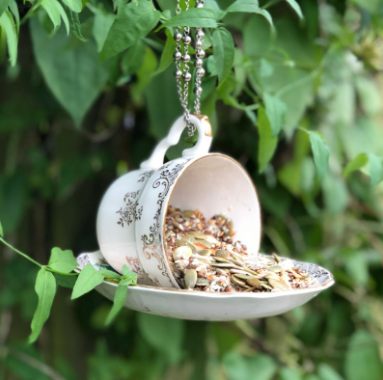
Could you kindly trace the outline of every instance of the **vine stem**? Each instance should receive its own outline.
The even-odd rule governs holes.
[[[45,268],[46,270],[57,274],[69,276],[78,276],[78,273],[65,273],[58,271],[55,270],[45,265],[43,265],[34,260],[30,257],[17,249],[8,243],[2,238],[0,236],[0,241],[7,246],[17,253],[19,254],[28,260],[41,268]]]
[[[30,257],[22,252],[18,250],[14,247],[8,243],[2,238],[0,236],[0,241],[5,245],[28,260],[41,268],[44,266],[34,260]]]

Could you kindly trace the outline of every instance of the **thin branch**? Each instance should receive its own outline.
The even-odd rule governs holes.
[[[0,238],[0,241],[15,252],[19,254],[31,262],[40,267],[43,267],[43,265],[42,265],[36,261],[32,259],[32,258],[18,250],[4,240],[5,239]]]
[[[67,380],[63,377],[56,371],[51,367],[44,363],[28,355],[23,352],[16,350],[12,350],[11,353],[21,361],[28,365],[32,368],[36,369],[49,377],[53,380]]]

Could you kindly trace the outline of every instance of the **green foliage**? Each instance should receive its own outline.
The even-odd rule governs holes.
[[[259,165],[258,169],[260,173],[264,171],[265,167],[273,156],[277,145],[278,139],[277,137],[273,136],[271,124],[267,116],[264,108],[260,106],[258,113],[258,119],[257,123],[259,135],[258,159]]]
[[[72,294],[71,299],[75,299],[89,292],[102,283],[104,279],[103,275],[98,272],[91,264],[87,264],[82,270],[79,275],[75,285]]]
[[[16,66],[17,56],[17,33],[12,14],[8,11],[3,11],[0,17],[0,27],[2,32],[4,32],[6,38],[9,55],[10,62],[12,66]]]
[[[119,276],[119,281],[117,289],[114,300],[113,306],[109,313],[105,324],[108,325],[113,321],[116,316],[124,306],[127,297],[128,289],[128,285],[137,285],[137,275],[131,271],[124,265],[123,268],[123,276]],[[113,272],[105,270],[105,272],[100,274],[108,274]]]
[[[67,48],[68,39],[61,28],[57,33],[53,39],[41,28],[37,19],[33,19],[30,24],[34,52],[40,69],[48,86],[56,98],[69,113],[74,120],[77,126],[80,126],[85,115],[91,105],[98,95],[108,78],[109,73],[107,64],[100,63],[99,60],[95,43],[91,41],[78,45],[71,49]]]
[[[372,380],[378,380],[382,378],[383,374],[383,368],[382,363],[379,357],[378,349],[375,341],[371,334],[366,331],[360,330],[355,333],[351,338],[346,356],[345,369],[346,376],[348,380],[364,380],[367,372],[369,377]]]
[[[216,72],[221,83],[230,75],[234,60],[234,42],[230,32],[229,32],[224,28],[217,28],[213,33],[213,46],[214,52]]]
[[[35,290],[38,296],[38,305],[31,324],[32,332],[29,338],[29,343],[33,343],[37,339],[46,320],[48,319],[56,291],[56,281],[52,273],[51,273],[44,268],[41,268],[37,276],[35,286]]]
[[[53,270],[65,273],[69,273],[74,270],[77,266],[77,262],[71,250],[62,251],[60,248],[54,247],[51,252],[51,256],[48,265]]]
[[[322,180],[328,169],[329,152],[329,148],[325,143],[323,137],[317,132],[310,132],[310,143],[314,158],[314,162],[316,167],[317,174],[319,179]]]
[[[216,28],[217,26],[214,13],[211,9],[206,8],[195,9],[197,8],[192,8],[173,17],[163,23],[162,27],[167,27],[184,26],[202,28]]]
[[[140,313],[138,316],[138,326],[144,339],[154,348],[165,355],[167,359],[173,364],[176,364],[181,358],[182,353],[181,349],[185,332],[185,322],[181,320],[167,318],[156,316],[149,314]]]
[[[190,0],[190,10],[176,17],[174,0],[63,1],[0,1],[0,65],[0,217],[4,236],[0,254],[0,378],[41,379],[50,378],[105,380],[125,379],[258,380],[380,380],[382,376],[382,278],[381,274],[383,205],[382,192],[382,37],[381,1],[305,1],[205,0],[205,9],[194,10],[195,1]],[[105,270],[89,273],[76,285],[75,263],[71,252],[55,249],[50,260],[49,247],[58,245],[72,248],[75,254],[97,247],[94,223],[101,196],[115,176],[137,168],[149,155],[156,143],[166,135],[172,122],[182,113],[173,73],[174,25],[205,25],[202,113],[208,115],[213,127],[213,149],[241,161],[257,187],[263,216],[262,252],[276,251],[298,260],[318,263],[334,272],[337,285],[302,307],[284,315],[264,320],[219,323],[170,320],[121,308],[130,283],[134,287],[135,277]],[[35,311],[33,334],[37,335],[50,308],[42,308],[33,288],[42,262],[46,277],[59,286],[44,335],[35,347],[16,344],[27,335]],[[113,305],[94,291],[70,303],[71,289],[81,295],[104,279],[115,284],[119,290]],[[184,134],[181,143],[167,152],[167,158],[174,158],[197,140]],[[31,253],[30,257],[13,248],[10,242]],[[194,102],[194,93],[189,90],[189,105]],[[184,0],[179,1],[183,11],[187,7]],[[114,321],[105,331],[105,321]],[[192,43],[189,54],[196,53]]]
[[[110,29],[105,41],[101,54],[102,59],[104,60],[113,56],[123,51],[133,45],[140,39],[144,37],[155,27],[158,22],[160,17],[160,12],[156,11],[151,1],[144,0],[137,3],[131,2],[125,6],[123,8],[118,14]]]

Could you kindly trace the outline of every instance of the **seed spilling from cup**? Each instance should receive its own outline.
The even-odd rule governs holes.
[[[166,252],[174,270],[174,274],[183,288],[191,290],[217,292],[260,292],[281,291],[307,288],[317,281],[307,273],[296,266],[289,259],[282,259],[276,254],[270,257],[248,252],[246,246],[239,241],[234,241],[235,234],[233,221],[223,215],[216,215],[207,221],[199,210],[182,210],[169,206],[167,212],[164,237]]]

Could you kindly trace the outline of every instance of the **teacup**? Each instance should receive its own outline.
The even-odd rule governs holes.
[[[207,218],[217,214],[224,214],[233,220],[237,233],[235,238],[246,244],[249,252],[258,253],[260,244],[261,228],[260,208],[256,190],[251,179],[239,163],[227,156],[217,153],[208,153],[212,139],[211,127],[207,117],[192,115],[190,121],[198,129],[198,140],[194,148],[183,150],[182,157],[163,164],[165,153],[170,146],[177,144],[186,125],[183,116],[176,120],[167,137],[159,143],[148,160],[142,163],[139,170],[130,172],[116,180],[108,189],[102,200],[97,217],[97,235],[101,252],[110,265],[121,274],[123,265],[137,273],[139,283],[159,286],[180,288],[165,251],[164,240],[164,233],[166,213],[169,205],[185,210],[199,209]]]

